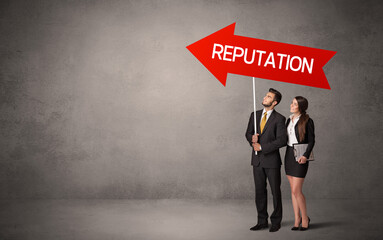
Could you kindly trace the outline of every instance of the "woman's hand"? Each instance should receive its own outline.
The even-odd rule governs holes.
[[[305,156],[301,156],[298,161],[299,164],[305,164],[307,162],[307,158]]]

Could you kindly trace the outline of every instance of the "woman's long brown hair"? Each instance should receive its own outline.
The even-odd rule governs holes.
[[[295,98],[298,104],[298,108],[301,115],[298,122],[298,124],[299,138],[301,143],[304,139],[306,131],[306,125],[309,119],[309,115],[306,112],[306,111],[308,107],[308,103],[307,99],[301,96],[296,96]]]

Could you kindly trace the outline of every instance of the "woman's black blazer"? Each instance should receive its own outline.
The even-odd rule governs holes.
[[[308,159],[310,155],[315,143],[315,138],[314,123],[312,119],[310,117],[306,125],[306,132],[303,141],[300,141],[299,136],[299,134],[298,125],[301,120],[301,118],[300,118],[295,126],[295,133],[299,144],[303,143],[308,144],[307,148],[304,154],[302,155],[304,156]],[[286,128],[287,128],[290,122],[290,118],[288,118],[286,122]]]

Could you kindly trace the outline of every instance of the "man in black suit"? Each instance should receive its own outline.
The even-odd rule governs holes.
[[[246,134],[246,138],[253,149],[251,163],[253,167],[253,171],[255,186],[255,199],[258,215],[258,223],[249,230],[259,230],[264,228],[268,228],[267,197],[267,187],[266,179],[268,179],[273,197],[274,210],[270,218],[272,224],[269,230],[271,232],[275,232],[279,230],[282,218],[282,205],[280,185],[281,185],[281,175],[280,170],[281,164],[281,159],[279,149],[287,144],[287,133],[285,123],[285,117],[274,110],[274,107],[279,104],[282,98],[281,93],[271,87],[263,100],[262,104],[265,108],[256,112],[257,130],[257,134],[255,134],[254,127],[254,112],[251,113]],[[257,155],[254,154],[257,150]]]

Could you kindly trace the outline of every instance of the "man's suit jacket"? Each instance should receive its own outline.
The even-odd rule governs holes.
[[[295,130],[296,139],[297,139],[299,144],[303,143],[308,144],[307,148],[304,154],[302,155],[304,156],[308,159],[310,155],[315,143],[315,138],[314,123],[312,119],[310,117],[306,125],[306,129],[305,136],[303,140],[304,141],[300,141],[299,136],[299,132],[298,125],[300,120],[301,122],[301,119],[299,119],[294,128]],[[286,124],[286,129],[290,122],[290,118],[288,118]]]
[[[286,118],[280,114],[274,109],[266,123],[266,124],[261,135],[260,130],[260,121],[262,113],[262,109],[256,112],[257,129],[258,137],[258,142],[261,146],[262,150],[256,155],[253,147],[252,146],[252,135],[254,135],[254,112],[252,112],[249,121],[247,130],[245,136],[253,150],[251,164],[254,166],[260,166],[264,168],[278,168],[282,165],[279,149],[287,144],[287,132],[285,122]]]

